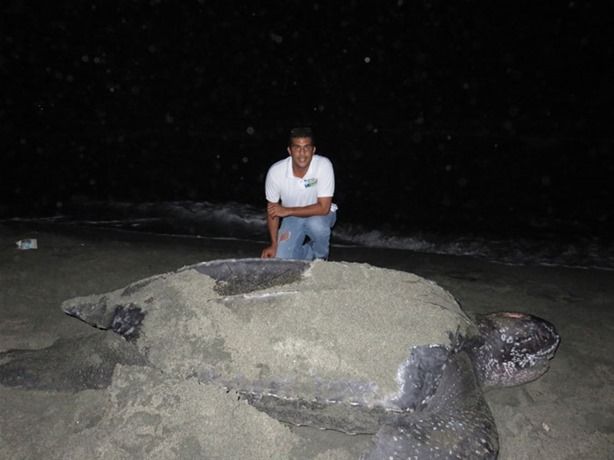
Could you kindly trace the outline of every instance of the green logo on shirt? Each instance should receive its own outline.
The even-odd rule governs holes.
[[[309,188],[316,185],[317,183],[317,178],[313,178],[309,179],[306,179],[302,182],[304,182],[304,186],[305,188]]]

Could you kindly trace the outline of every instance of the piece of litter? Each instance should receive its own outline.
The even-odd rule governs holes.
[[[20,240],[16,242],[17,246],[17,249],[22,250],[38,249],[37,240],[32,238],[33,239],[26,239]]]
[[[551,429],[549,425],[544,422],[543,424],[542,422],[542,426],[544,430],[544,431],[549,432]]]

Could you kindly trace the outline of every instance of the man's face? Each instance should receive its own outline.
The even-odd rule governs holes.
[[[300,137],[296,138],[292,138],[288,151],[292,159],[293,167],[300,169],[307,169],[309,166],[316,149],[312,142],[312,138],[308,137]]]

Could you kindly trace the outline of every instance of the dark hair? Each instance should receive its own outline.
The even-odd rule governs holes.
[[[289,135],[289,146],[292,142],[292,139],[297,138],[311,138],[313,143],[315,143],[315,139],[312,128],[307,126],[303,126],[299,127],[295,127],[290,130]]]

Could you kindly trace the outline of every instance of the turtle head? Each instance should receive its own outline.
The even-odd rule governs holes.
[[[482,340],[480,344],[470,351],[473,355],[475,367],[482,382],[485,386],[509,386],[521,384],[537,379],[549,369],[549,362],[554,356],[560,342],[560,338],[553,324],[545,320],[529,314],[516,312],[501,312],[480,316],[477,321]]]

